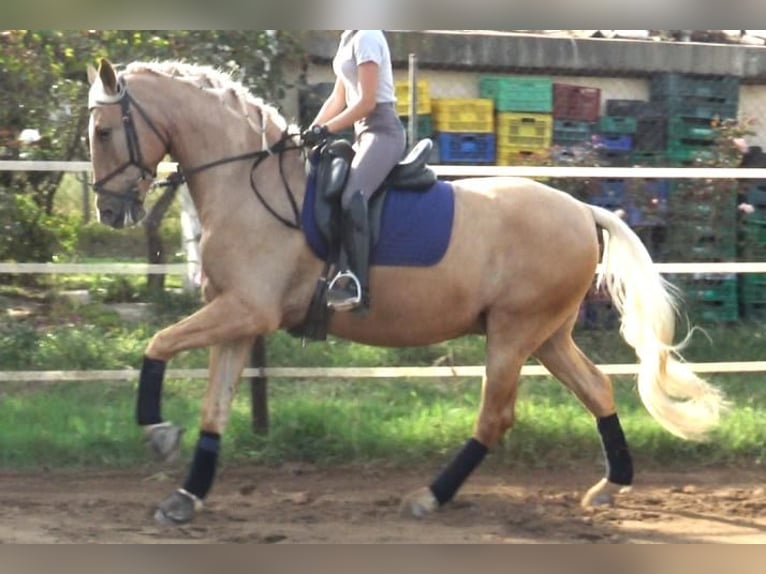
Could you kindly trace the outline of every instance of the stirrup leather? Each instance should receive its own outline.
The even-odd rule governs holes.
[[[349,270],[338,272],[331,282],[328,288],[328,293],[327,306],[337,311],[345,311],[352,310],[360,306],[362,299],[362,289],[360,281],[354,273]],[[356,292],[356,294],[340,301],[332,301],[333,293],[336,289],[346,289],[346,287],[341,287],[337,284],[344,279],[352,282]]]

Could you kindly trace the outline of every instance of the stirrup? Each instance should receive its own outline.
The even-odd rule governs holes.
[[[362,301],[362,288],[359,280],[353,272],[349,271],[344,271],[336,274],[329,286],[327,290],[328,294],[327,306],[336,311],[349,311],[358,308]],[[337,301],[332,301],[333,293],[336,289],[346,289],[346,287],[339,287],[338,282],[345,279],[350,281],[355,289],[356,294]]]

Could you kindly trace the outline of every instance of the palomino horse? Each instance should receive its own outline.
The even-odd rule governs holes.
[[[518,178],[478,178],[451,182],[454,201],[451,234],[441,259],[426,266],[375,265],[371,272],[372,305],[366,314],[339,313],[330,318],[329,333],[365,344],[385,346],[427,345],[469,334],[486,334],[486,365],[481,404],[472,436],[432,484],[405,497],[403,509],[420,518],[446,504],[513,423],[520,369],[532,355],[576,395],[596,420],[607,462],[606,476],[583,497],[584,506],[612,502],[614,493],[631,485],[634,476],[630,453],[616,412],[611,383],[578,348],[571,337],[581,303],[594,280],[600,253],[598,229],[603,230],[606,241],[602,277],[621,316],[621,333],[641,361],[637,387],[648,412],[666,429],[684,439],[700,438],[717,423],[723,400],[718,391],[696,376],[678,356],[674,340],[676,305],[671,287],[663,281],[638,237],[616,215],[534,181]],[[160,399],[165,366],[179,351],[210,347],[209,379],[201,413],[201,434],[186,483],[158,505],[156,519],[176,524],[189,522],[213,485],[221,437],[229,418],[233,394],[255,337],[303,323],[324,264],[310,248],[300,223],[307,182],[305,149],[280,115],[227,76],[209,68],[179,63],[133,63],[118,75],[110,63],[102,59],[98,70],[90,69],[90,147],[100,221],[117,228],[137,221],[159,162],[169,153],[177,162],[188,183],[200,220],[205,306],[191,316],[155,334],[146,349],[139,382],[138,419],[154,448],[167,457],[176,453],[179,429],[160,417]]]

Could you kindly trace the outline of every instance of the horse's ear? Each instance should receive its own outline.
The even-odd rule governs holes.
[[[89,64],[87,66],[87,75],[89,84],[92,85],[96,80],[98,76],[98,73],[96,69],[93,65]]]
[[[98,73],[105,91],[108,94],[117,94],[117,77],[113,66],[110,61],[105,58],[101,58],[99,65]]]

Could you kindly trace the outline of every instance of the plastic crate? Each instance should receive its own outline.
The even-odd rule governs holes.
[[[532,112],[551,113],[553,109],[553,80],[549,77],[523,76],[516,77],[510,76],[482,76],[479,80],[479,89],[480,97],[492,99],[495,103],[496,110],[502,112]]]
[[[553,83],[553,114],[555,118],[595,122],[600,117],[601,97],[601,89],[574,85]]]
[[[634,134],[637,129],[638,122],[636,117],[626,116],[603,116],[599,121],[599,132],[611,134]]]
[[[651,117],[661,117],[665,116],[665,109],[661,102],[653,102],[641,100],[615,99],[607,99],[605,107],[605,116],[627,116],[640,118]]]
[[[581,143],[590,143],[594,129],[595,123],[586,121],[554,119],[553,130],[553,143],[561,145],[565,145]]]
[[[766,213],[756,213],[747,215],[743,220],[743,224],[744,238],[746,242],[755,244],[766,245]]]
[[[604,148],[596,149],[599,161],[603,163],[607,166],[618,167],[626,167],[632,165],[632,158],[633,156],[631,151],[615,150],[611,150]]]
[[[416,96],[417,100],[416,105],[416,110],[418,115],[427,115],[432,113],[432,102],[430,94],[430,83],[426,80],[417,80],[416,85],[417,85]],[[398,116],[409,116],[410,83],[406,81],[401,82],[395,82],[395,93],[397,100],[396,107]]]
[[[464,164],[468,163],[477,164],[491,164],[495,162],[496,156],[496,139],[494,134],[472,133],[442,133],[437,136],[440,162],[444,164]]]
[[[663,116],[655,117],[638,117],[634,141],[634,149],[644,151],[664,151],[667,146],[668,130],[667,119]]]
[[[669,138],[682,139],[688,139],[700,141],[711,141],[715,139],[716,135],[716,130],[714,129],[710,120],[705,118],[671,117],[668,123],[668,130]]]
[[[668,164],[668,158],[666,153],[664,150],[656,151],[651,151],[642,149],[637,147],[631,154],[631,164],[639,166],[663,166]]]
[[[709,160],[713,159],[715,153],[714,142],[693,140],[674,140],[671,138],[669,142],[667,153],[668,157],[671,161],[683,163],[692,163],[697,160]]]
[[[693,322],[709,322],[713,323],[732,322],[736,322],[740,319],[738,302],[736,299],[732,301],[708,301],[692,302],[688,303],[689,314]]]
[[[507,146],[498,147],[497,152],[496,165],[501,166],[510,166],[523,165],[532,160],[545,157],[548,150],[539,149],[530,149],[522,147]]]
[[[613,151],[629,151],[633,149],[633,136],[626,134],[602,134],[593,135],[593,142],[595,147]]]
[[[757,207],[766,207],[766,183],[754,183],[747,186],[745,195],[747,203]]]
[[[711,277],[687,281],[684,287],[684,290],[689,300],[710,302],[717,301],[728,303],[736,302],[738,299],[738,282],[736,276],[713,276]]]
[[[724,102],[738,102],[740,82],[738,77],[725,75],[719,76],[699,76],[675,73],[668,73],[653,76],[650,80],[650,99],[655,100],[669,96],[694,97],[706,97]]]
[[[667,99],[664,103],[668,116],[677,116],[693,118],[714,119],[714,118],[729,119],[736,119],[738,115],[738,107],[736,104],[722,103],[714,99],[701,97],[673,97]]]
[[[432,99],[432,113],[434,129],[437,132],[464,133],[494,133],[495,129],[494,110],[494,102],[490,99],[466,99]]]
[[[418,139],[430,137],[434,133],[432,115],[417,115],[417,135]],[[399,118],[408,137],[409,117],[404,116]]]
[[[553,120],[551,114],[530,114],[507,112],[497,114],[497,139],[498,147],[514,147],[532,150],[551,147],[553,128]]]

